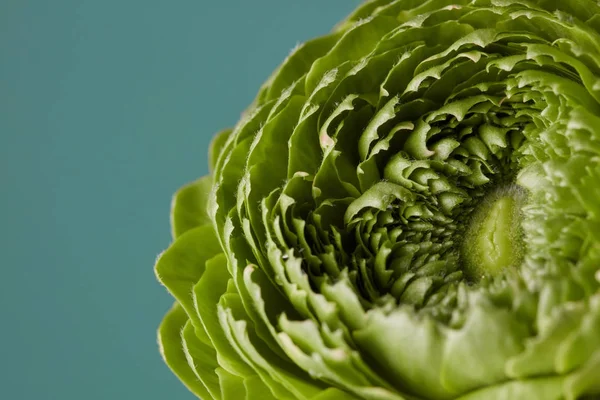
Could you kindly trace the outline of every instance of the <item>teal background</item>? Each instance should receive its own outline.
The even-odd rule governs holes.
[[[179,186],[207,172],[206,148],[213,133],[234,124],[261,84],[296,43],[325,33],[360,2],[356,0],[191,1],[107,0],[59,0],[55,1],[1,0],[0,5],[0,277],[0,398],[13,400],[182,399],[194,398],[165,367],[156,348],[155,330],[172,299],[155,280],[152,267],[157,254],[169,244],[169,208],[171,195]]]

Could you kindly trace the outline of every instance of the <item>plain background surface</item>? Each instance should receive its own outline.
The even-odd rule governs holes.
[[[206,150],[212,134],[235,123],[260,86],[296,43],[325,33],[361,2],[357,0],[277,0],[247,1],[195,0],[159,1],[139,0],[51,1],[4,0],[0,2],[0,268],[0,398],[14,400],[193,399],[162,362],[156,346],[155,329],[173,300],[155,280],[152,267],[157,254],[170,243],[168,216],[171,194],[181,185],[208,172]]]

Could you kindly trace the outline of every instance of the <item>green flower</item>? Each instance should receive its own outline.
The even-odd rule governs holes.
[[[371,0],[362,5],[330,34],[302,44],[276,70],[235,128],[216,135],[210,150],[210,175],[180,189],[172,204],[173,243],[158,259],[155,272],[177,301],[159,328],[159,343],[165,361],[190,390],[203,399],[373,400],[462,399],[552,400],[600,397],[600,4],[590,0]]]

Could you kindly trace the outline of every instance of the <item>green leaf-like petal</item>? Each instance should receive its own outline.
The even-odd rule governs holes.
[[[191,392],[204,399],[211,398],[205,386],[199,380],[189,365],[182,345],[181,334],[183,328],[188,319],[187,315],[183,309],[176,303],[168,313],[167,313],[160,326],[158,332],[158,342],[161,354],[166,363],[169,367],[186,386]]]

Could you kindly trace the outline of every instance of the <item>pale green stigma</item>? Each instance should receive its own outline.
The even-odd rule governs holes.
[[[462,253],[467,275],[477,280],[489,275],[495,275],[506,268],[518,266],[522,258],[523,250],[523,242],[521,224],[521,214],[520,210],[525,200],[524,190],[514,184],[496,190],[488,194],[477,207],[466,229],[462,247]]]

